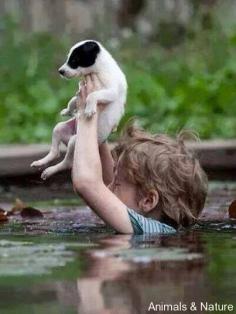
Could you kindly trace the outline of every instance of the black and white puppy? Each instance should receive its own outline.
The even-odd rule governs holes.
[[[124,107],[127,95],[127,82],[124,74],[112,56],[99,42],[92,40],[87,40],[75,44],[70,50],[66,61],[59,69],[60,75],[66,78],[73,78],[95,73],[102,84],[103,88],[88,95],[84,113],[89,118],[96,112],[97,104],[100,103],[107,104],[99,114],[98,119],[98,142],[100,143],[104,141],[118,124],[124,112]],[[60,143],[64,143],[67,147],[67,151],[64,159],[59,163],[44,170],[41,177],[45,180],[52,175],[62,170],[71,168],[73,160],[74,147],[75,141],[76,126],[75,117],[67,121],[58,123],[53,130],[51,149],[47,156],[31,164],[32,167],[43,168],[60,156]],[[76,110],[76,104],[77,98],[75,95],[69,102],[66,109],[62,110],[61,115],[72,115]]]

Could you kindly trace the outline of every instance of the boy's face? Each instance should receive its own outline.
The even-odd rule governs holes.
[[[140,194],[140,191],[137,185],[130,180],[127,179],[127,168],[122,165],[122,161],[120,158],[114,168],[114,176],[113,180],[109,186],[110,190],[128,207],[134,209],[137,213],[145,215],[151,215],[159,219],[159,213],[155,211],[154,215],[153,212],[157,205],[159,200],[159,196],[158,192],[153,190],[147,193]]]
[[[132,183],[128,182],[123,173],[122,167],[118,164],[120,164],[119,161],[116,167],[115,166],[114,174],[114,178],[112,182],[110,183],[109,187],[112,192],[128,207],[133,209],[139,212],[138,203],[138,190],[136,185]]]

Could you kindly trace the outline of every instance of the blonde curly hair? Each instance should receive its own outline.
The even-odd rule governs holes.
[[[131,124],[125,130],[117,145],[113,150],[113,157],[123,169],[127,180],[137,185],[139,196],[153,189],[157,190],[159,194],[159,201],[156,209],[161,211],[161,221],[172,224],[176,228],[182,226],[186,227],[195,223],[204,206],[207,194],[208,184],[207,176],[201,167],[198,160],[193,154],[185,145],[186,138],[196,138],[196,135],[189,131],[181,131],[175,139],[163,134],[151,134]]]

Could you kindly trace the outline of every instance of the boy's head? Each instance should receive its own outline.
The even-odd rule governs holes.
[[[152,135],[131,125],[126,131],[119,143],[113,151],[113,155],[116,161],[116,169],[114,181],[112,184],[112,189],[117,195],[127,206],[132,207],[141,214],[158,219],[171,224],[176,227],[181,226],[188,226],[194,223],[202,210],[204,205],[207,193],[207,176],[200,166],[199,162],[186,147],[184,143],[184,136],[187,132],[180,134],[175,140],[163,134]]]

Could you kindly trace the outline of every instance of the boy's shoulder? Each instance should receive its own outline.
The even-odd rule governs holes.
[[[154,234],[171,234],[176,233],[176,229],[173,228],[173,227],[151,218],[147,218],[139,214],[132,209],[128,208],[127,209],[128,213],[134,232],[134,234],[141,234],[145,233]]]

